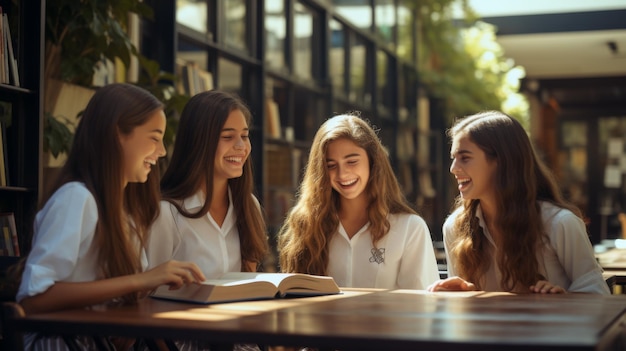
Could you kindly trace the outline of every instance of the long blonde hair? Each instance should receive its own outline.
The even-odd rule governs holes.
[[[343,138],[350,140],[366,151],[370,164],[370,176],[367,188],[369,198],[368,213],[373,246],[389,231],[390,226],[387,216],[391,213],[416,213],[405,200],[392,169],[387,153],[376,133],[369,123],[356,114],[343,114],[331,118],[321,125],[314,137],[308,161],[299,190],[296,204],[289,213],[279,233],[278,242],[281,272],[297,272],[321,275],[326,275],[329,258],[328,244],[339,225],[338,211],[340,196],[331,186],[326,164],[326,153],[330,142]]]
[[[525,289],[543,278],[540,274],[535,252],[548,239],[543,225],[539,201],[546,201],[562,208],[567,209],[580,216],[579,209],[565,202],[552,174],[537,155],[526,132],[518,121],[502,112],[494,111],[487,111],[461,119],[447,132],[451,139],[461,135],[466,136],[483,151],[488,159],[497,162],[494,186],[499,212],[494,224],[503,234],[496,261],[502,273],[500,285],[507,291]],[[475,199],[465,200],[458,196],[454,207],[461,212],[454,223],[454,230],[458,233],[458,238],[451,248],[451,255],[457,257],[455,269],[459,276],[480,286],[481,277],[489,269],[490,259],[488,253],[489,245],[475,215],[481,200]]]

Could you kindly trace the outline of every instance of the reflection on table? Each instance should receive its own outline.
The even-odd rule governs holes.
[[[207,340],[218,343],[255,343],[263,345],[287,345],[329,348],[345,350],[523,350],[531,349],[554,350],[626,350],[626,295],[607,296],[584,294],[541,295],[536,294],[518,295],[502,293],[468,292],[447,292],[429,293],[424,291],[406,290],[387,291],[362,289],[358,290],[346,289],[343,295],[306,298],[256,301],[211,305],[195,305],[148,299],[135,306],[94,310],[73,310],[11,318],[9,322],[13,332],[44,331],[53,334],[61,334]]]

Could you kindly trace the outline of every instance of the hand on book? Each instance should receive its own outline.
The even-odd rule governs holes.
[[[192,262],[187,262],[170,260],[154,268],[142,273],[143,285],[147,289],[153,289],[161,285],[165,285],[169,286],[169,290],[173,290],[178,289],[189,283],[200,283],[206,280],[205,276],[196,264]]]

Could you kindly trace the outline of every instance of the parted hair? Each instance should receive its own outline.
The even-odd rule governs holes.
[[[149,118],[156,112],[163,109],[163,104],[149,92],[139,87],[124,83],[115,83],[99,88],[90,100],[80,119],[75,132],[73,143],[66,162],[45,201],[64,184],[74,181],[83,182],[94,197],[98,208],[98,220],[95,233],[95,242],[98,248],[98,260],[102,278],[109,278],[142,272],[140,249],[133,241],[137,237],[142,247],[150,226],[159,213],[159,174],[158,165],[150,172],[146,183],[128,183],[124,188],[124,156],[119,134],[129,135],[135,128],[148,122]],[[136,292],[122,297],[121,301],[132,302],[137,300],[140,293]]]
[[[502,234],[501,243],[496,261],[502,274],[500,285],[506,290],[521,292],[545,277],[541,276],[536,258],[536,251],[549,240],[543,224],[540,205],[540,201],[546,201],[581,216],[580,210],[564,200],[552,173],[537,155],[526,132],[520,123],[510,116],[498,111],[486,111],[460,119],[446,132],[451,140],[458,137],[466,136],[484,152],[488,160],[497,162],[494,184],[498,214],[494,224]],[[460,212],[454,224],[454,230],[459,233],[458,238],[451,248],[451,254],[458,257],[455,269],[461,278],[473,282],[480,289],[481,278],[490,266],[489,245],[475,214],[481,200],[475,199],[465,200],[458,196],[455,203],[455,209]]]
[[[279,232],[278,241],[280,267],[282,272],[295,272],[322,275],[326,275],[329,258],[328,245],[339,224],[340,195],[332,188],[326,163],[326,156],[329,144],[337,139],[348,139],[365,150],[369,159],[370,175],[366,190],[369,198],[368,214],[373,243],[375,247],[378,241],[388,233],[390,226],[387,216],[391,213],[416,213],[408,204],[402,193],[390,163],[387,152],[377,135],[376,130],[355,112],[334,116],[323,123],[315,134],[303,178],[298,191],[296,204],[290,211]]]
[[[214,161],[221,132],[231,112],[235,110],[242,111],[247,123],[251,125],[252,115],[248,108],[239,97],[231,93],[217,90],[212,90],[197,94],[188,101],[181,114],[176,137],[170,162],[161,181],[162,197],[174,205],[183,216],[190,218],[200,218],[208,213],[213,192]],[[242,176],[228,180],[233,200],[240,240],[242,264],[242,270],[249,270],[246,261],[261,264],[269,252],[266,227],[262,210],[253,195],[254,183],[251,160],[249,156],[244,165]],[[206,192],[205,203],[196,213],[190,213],[182,205],[182,201],[204,188]]]

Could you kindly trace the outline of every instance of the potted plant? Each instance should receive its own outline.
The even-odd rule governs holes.
[[[55,159],[61,154],[66,153],[71,145],[73,129],[78,114],[84,107],[93,94],[92,83],[94,74],[99,63],[106,59],[113,61],[117,59],[128,67],[132,56],[137,55],[137,50],[128,35],[126,25],[129,13],[133,13],[146,17],[152,16],[152,9],[141,0],[118,0],[112,1],[90,0],[47,0],[46,5],[44,83],[44,151],[50,151]]]

